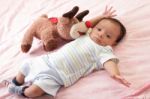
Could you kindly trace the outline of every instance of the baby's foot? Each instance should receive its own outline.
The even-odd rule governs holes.
[[[9,79],[5,80],[4,79],[1,83],[2,85],[8,87],[8,85],[12,83],[13,82]]]
[[[13,80],[6,79],[8,80],[4,80],[1,82],[4,87],[5,85],[8,89],[9,93],[20,95],[22,95],[23,91],[23,87],[21,86],[17,86],[11,81]]]
[[[22,95],[23,91],[23,87],[21,86],[17,86],[13,84],[9,84],[8,87],[9,94],[10,93],[20,95]]]

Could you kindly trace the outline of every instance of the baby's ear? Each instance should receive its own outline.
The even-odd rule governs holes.
[[[116,46],[118,43],[115,41],[112,45],[112,46]]]

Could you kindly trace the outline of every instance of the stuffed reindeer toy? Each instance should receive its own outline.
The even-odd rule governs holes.
[[[35,21],[26,32],[24,35],[21,45],[21,48],[22,52],[27,53],[30,49],[31,48],[34,37],[42,41],[43,45],[45,51],[51,51],[57,48],[59,43],[61,43],[59,39],[63,40],[70,41],[74,39],[70,34],[70,30],[72,30],[71,34],[72,33],[75,33],[71,35],[82,35],[82,31],[81,33],[80,30],[75,30],[78,32],[74,32],[74,30],[70,28],[74,25],[82,21],[82,20],[89,12],[90,11],[86,10],[78,14],[77,13],[79,9],[78,5],[77,7],[76,5],[72,10],[68,12],[63,14],[62,17],[57,18],[55,17],[48,18],[47,15],[43,15],[41,16],[36,20]]]

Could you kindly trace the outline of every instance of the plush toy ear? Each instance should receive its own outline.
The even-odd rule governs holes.
[[[89,10],[86,10],[82,12],[77,15],[76,18],[80,21],[82,21],[85,16],[89,13]]]
[[[76,6],[70,11],[68,11],[68,12],[63,14],[63,17],[66,17],[70,19],[74,17],[77,12],[78,12],[79,8],[80,7]]]

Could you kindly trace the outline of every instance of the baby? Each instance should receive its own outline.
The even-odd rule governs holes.
[[[55,97],[57,93],[61,86],[68,87],[76,83],[80,78],[85,76],[89,74],[94,70],[99,70],[103,68],[108,71],[111,77],[118,81],[126,86],[130,86],[130,83],[123,78],[120,74],[117,64],[118,63],[118,59],[116,57],[113,53],[112,46],[114,46],[121,41],[124,36],[126,32],[126,30],[122,23],[117,20],[118,19],[110,18],[114,16],[114,10],[106,8],[106,9],[102,15],[92,20],[91,21],[92,24],[96,24],[90,31],[90,32],[85,35],[80,36],[80,37],[73,41],[65,45],[61,48],[54,52],[44,55],[38,57],[27,61],[22,65],[20,70],[16,77],[12,80],[8,87],[9,92],[12,93],[27,97],[32,97],[30,98],[41,96],[45,94],[47,94],[51,95]],[[23,86],[24,82],[28,82],[29,81],[33,83],[29,86]]]

